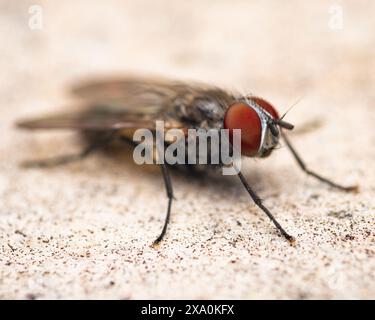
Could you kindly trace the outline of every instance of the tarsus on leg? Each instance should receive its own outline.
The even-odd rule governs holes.
[[[238,175],[242,183],[251,197],[252,199],[255,203],[270,219],[285,238],[292,244],[294,244],[296,240],[293,236],[289,235],[275,218],[272,214],[263,204],[261,199],[260,198],[252,189],[241,172],[238,172]]]
[[[358,190],[358,185],[350,186],[343,186],[323,177],[307,168],[304,162],[296,150],[292,145],[290,141],[286,135],[282,131],[282,136],[288,148],[294,157],[300,168],[307,174],[314,177],[320,181],[325,183],[333,187],[343,191],[352,192],[352,191],[357,192]]]

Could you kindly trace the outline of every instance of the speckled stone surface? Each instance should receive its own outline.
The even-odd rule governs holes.
[[[42,30],[30,30],[28,25],[30,1],[0,2],[0,69],[0,127],[0,299],[114,298],[119,299],[155,298],[324,299],[375,299],[375,233],[374,167],[375,149],[375,41],[373,36],[375,3],[371,1],[316,2],[246,1],[178,1],[104,1],[41,1],[44,21]],[[73,132],[45,132],[32,134],[15,130],[12,123],[20,117],[66,109],[72,98],[66,94],[67,85],[78,78],[100,74],[124,74],[129,72],[203,81],[260,95],[274,103],[281,112],[303,95],[302,100],[286,117],[297,126],[291,138],[311,168],[344,184],[360,183],[360,194],[340,193],[304,175],[284,147],[280,148],[267,161],[249,159],[243,162],[245,176],[286,229],[297,238],[297,245],[292,247],[279,235],[266,216],[255,207],[235,176],[196,180],[176,173],[172,174],[176,199],[167,236],[158,249],[149,247],[162,227],[167,203],[159,168],[136,166],[129,156],[116,154],[112,158],[97,154],[81,162],[47,170],[26,170],[19,167],[21,160],[71,153],[80,149],[80,141]],[[343,28],[338,30],[329,28],[333,4],[342,4]]]

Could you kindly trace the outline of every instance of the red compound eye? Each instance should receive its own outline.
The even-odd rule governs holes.
[[[249,99],[255,102],[255,103],[264,109],[271,114],[274,118],[275,119],[279,119],[279,117],[278,113],[275,109],[270,103],[263,99],[258,97],[252,97]]]
[[[246,156],[254,156],[257,152],[259,148],[261,139],[261,131],[262,131],[260,118],[255,110],[246,104],[241,102],[236,102],[229,107],[225,115],[224,120],[224,128],[229,130],[230,137],[230,141],[232,141],[232,135],[233,129],[241,129],[241,153]]]

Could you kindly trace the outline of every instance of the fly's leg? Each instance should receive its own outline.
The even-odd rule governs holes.
[[[170,215],[172,203],[174,197],[173,194],[173,190],[171,181],[167,165],[166,163],[162,163],[164,164],[160,164],[161,169],[166,189],[168,200],[168,206],[163,228],[160,234],[154,242],[153,245],[157,245],[162,240],[166,233],[168,224],[170,219]]]
[[[280,224],[274,217],[270,211],[263,205],[262,200],[252,189],[249,185],[245,178],[240,171],[239,173],[238,171],[238,175],[242,183],[246,189],[252,199],[255,203],[270,219],[276,227],[287,240],[292,244],[294,244],[296,240],[295,239],[295,238],[287,233]]]
[[[351,186],[343,186],[332,181],[326,178],[325,178],[314,172],[309,170],[306,166],[304,162],[290,142],[290,141],[284,133],[282,133],[282,136],[288,148],[294,157],[300,168],[307,174],[314,177],[320,181],[325,183],[332,187],[336,188],[340,190],[348,192],[352,192],[352,191],[356,192],[358,191],[358,187],[357,185]]]
[[[171,179],[169,173],[168,169],[168,165],[167,165],[164,160],[160,165],[166,190],[168,201],[167,213],[165,219],[163,227],[161,233],[153,243],[153,247],[159,244],[164,237],[166,233],[168,224],[169,223],[172,204],[174,197]],[[132,145],[130,146],[134,146],[137,144],[133,141],[125,137],[120,137],[121,141],[125,143]],[[157,142],[157,148],[156,148],[158,155],[159,158],[163,157],[162,156],[160,145],[161,144]]]
[[[165,142],[157,141],[156,141],[156,148],[159,159],[164,160],[164,161],[159,161],[163,163],[160,164],[160,166],[162,173],[165,186],[168,199],[168,205],[167,212],[164,223],[163,228],[160,234],[157,238],[153,243],[153,245],[155,245],[159,244],[161,240],[162,240],[166,233],[168,224],[170,219],[170,214],[172,205],[173,197],[174,199],[172,184],[167,165],[165,162],[164,155],[162,153],[161,148],[161,144]]]
[[[60,156],[58,157],[40,160],[31,160],[22,162],[21,165],[22,167],[31,168],[45,168],[63,165],[77,161],[83,159],[91,154],[95,151],[104,147],[113,141],[115,131],[112,132],[102,139],[96,141],[90,145],[80,153],[76,154]]]

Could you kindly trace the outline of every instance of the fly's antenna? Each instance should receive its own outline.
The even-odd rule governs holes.
[[[280,119],[281,120],[283,120],[286,115],[306,96],[304,94],[303,96],[302,96],[295,101],[287,110]]]
[[[287,130],[293,130],[294,126],[293,124],[292,126],[292,124],[282,120],[275,120],[275,123],[281,127]]]
[[[284,117],[302,100],[305,96],[306,95],[303,95],[292,104],[283,115],[280,119],[276,120],[275,119],[275,123],[279,125],[281,127],[288,130],[292,130],[294,127],[295,126],[285,121],[283,121]]]

